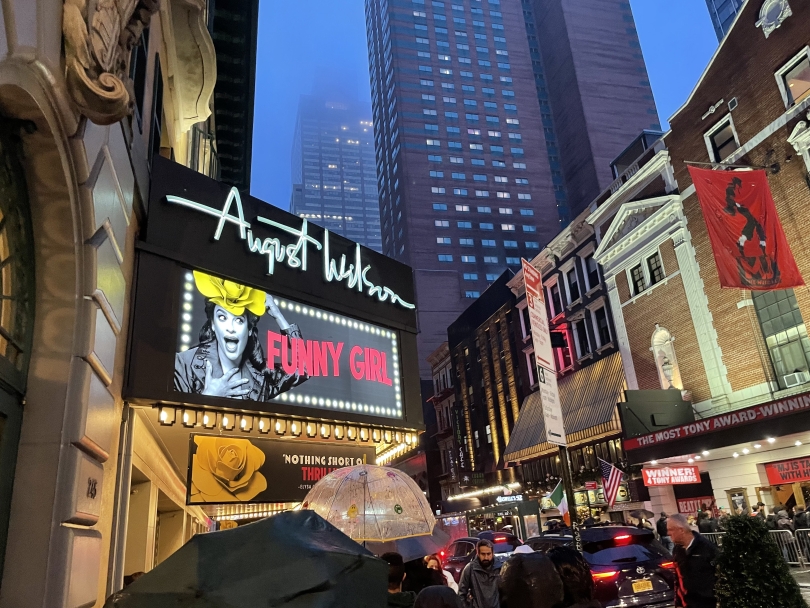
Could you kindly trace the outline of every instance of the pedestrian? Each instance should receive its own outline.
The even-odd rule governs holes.
[[[699,534],[691,529],[685,517],[680,514],[675,514],[667,518],[667,531],[676,546],[673,555],[676,566],[678,581],[676,593],[677,605],[686,608],[716,608],[717,602],[714,591],[716,579],[716,561],[719,554],[718,547]]]
[[[766,516],[765,520],[765,524],[768,530],[778,530],[777,516],[772,513]]]
[[[807,517],[808,513],[803,506],[798,505],[795,509],[793,520],[794,530],[804,529],[808,527],[808,521]]]
[[[406,575],[401,591],[410,591],[417,595],[425,588],[429,586],[442,585],[446,585],[446,580],[441,571],[428,568],[427,564],[424,558],[419,558],[405,562],[404,566]]]
[[[416,598],[416,594],[411,591],[402,591],[402,585],[406,577],[405,566],[403,558],[399,553],[393,552],[383,553],[381,558],[388,563],[388,597],[387,606],[390,608],[413,608]]]
[[[789,517],[786,510],[780,510],[777,514],[777,529],[784,530],[788,530],[792,532],[794,528],[793,523]]]
[[[563,583],[550,558],[541,552],[534,552],[530,554],[513,554],[501,569],[499,588],[500,592],[500,608],[561,608],[566,605],[561,603],[564,597]]]
[[[429,586],[422,590],[416,598],[414,608],[464,608],[461,600],[453,590],[446,586]]]
[[[452,589],[454,593],[458,593],[458,586],[451,573],[443,569],[441,559],[436,553],[425,558],[425,562],[428,569],[441,572],[440,573],[444,576],[446,585]]]
[[[558,546],[551,549],[547,555],[554,565],[563,583],[564,597],[561,606],[567,608],[601,608],[601,604],[593,598],[595,589],[590,567],[581,554],[571,547]]]
[[[660,541],[669,552],[671,553],[674,547],[672,540],[667,533],[667,514],[662,511],[659,518],[656,522],[656,529],[660,538]]]
[[[718,532],[718,525],[716,519],[710,516],[710,513],[706,511],[700,511],[698,514],[698,531],[702,534]]]
[[[758,502],[755,507],[751,514],[751,516],[759,517],[760,519],[765,520],[766,516],[765,511],[765,506],[763,502]]]
[[[470,608],[499,608],[499,595],[498,586],[500,570],[500,566],[496,565],[494,557],[494,548],[492,542],[482,538],[476,545],[476,555],[465,567],[460,577],[458,594],[462,600]]]

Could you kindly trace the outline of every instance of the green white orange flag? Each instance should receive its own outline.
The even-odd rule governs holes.
[[[561,479],[558,484],[550,496],[550,499],[562,515],[566,525],[571,526],[571,520],[567,500],[562,481]]]

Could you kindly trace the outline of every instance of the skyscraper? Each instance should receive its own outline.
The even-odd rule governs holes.
[[[380,220],[374,157],[373,129],[367,106],[359,102],[346,99],[347,95],[337,94],[332,97],[317,93],[311,96],[302,96],[300,100],[292,153],[292,170],[293,190],[290,205],[291,213],[310,219],[328,229],[377,251],[381,251]]]
[[[710,15],[718,40],[722,41],[726,34],[728,32],[745,0],[706,0],[707,5]]]
[[[420,328],[419,343],[422,378],[430,378],[427,356],[446,340],[446,329],[470,303],[464,298],[477,298],[507,267],[518,270],[521,257],[533,258],[612,178],[592,179],[573,200],[565,193],[570,184],[585,180],[587,171],[576,173],[582,163],[605,167],[640,131],[658,122],[648,83],[632,22],[632,13],[611,3],[585,0],[595,12],[587,22],[598,22],[601,13],[619,13],[607,22],[622,25],[617,37],[590,35],[564,20],[555,39],[573,49],[549,73],[538,42],[533,10],[552,4],[569,4],[571,0],[457,0],[365,0],[377,168],[384,252],[414,267]],[[586,136],[596,129],[616,139],[599,148]],[[581,98],[593,94],[592,106],[612,96],[602,112],[587,111]],[[559,87],[560,120],[555,122],[551,92]],[[566,157],[573,177],[566,181]],[[630,121],[623,118],[624,109],[635,115]],[[613,65],[627,63],[624,73]]]

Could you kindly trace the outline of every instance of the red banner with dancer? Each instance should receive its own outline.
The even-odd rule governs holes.
[[[727,171],[695,168],[690,165],[689,169],[705,219],[722,287],[761,290],[783,289],[805,285],[789,247],[777,214],[765,171]]]

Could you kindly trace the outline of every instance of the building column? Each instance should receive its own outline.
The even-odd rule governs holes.
[[[627,387],[630,390],[638,390],[638,382],[635,372],[629,340],[623,316],[623,311],[617,288],[615,276],[605,277],[605,282],[607,286],[610,308],[612,314],[617,341],[622,361]]]
[[[651,509],[655,515],[656,520],[660,513],[664,512],[670,515],[678,513],[677,502],[674,493],[673,486],[668,485],[664,486],[657,486],[649,487]]]
[[[711,411],[698,412],[703,415],[712,415],[727,410],[728,398],[732,391],[728,378],[712,317],[696,257],[696,253],[691,242],[691,236],[687,228],[683,227],[672,235],[674,247],[686,294],[691,316],[698,339],[698,344],[711,393],[713,404],[718,407],[709,408]]]

